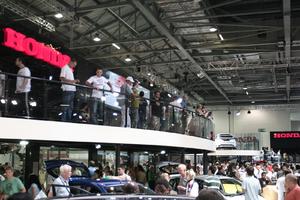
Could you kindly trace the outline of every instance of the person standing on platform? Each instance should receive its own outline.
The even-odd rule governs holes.
[[[19,69],[17,74],[18,76],[16,82],[16,90],[15,92],[18,100],[19,106],[18,113],[16,113],[20,116],[24,116],[29,117],[30,113],[29,112],[29,103],[28,96],[31,89],[31,79],[22,77],[20,76],[26,76],[30,77],[31,75],[29,68],[24,65],[24,60],[21,58],[17,58],[15,62],[16,65]]]
[[[103,72],[102,69],[98,68],[96,70],[96,75],[92,76],[86,81],[86,85],[87,85],[94,88],[92,92],[91,100],[90,105],[90,123],[94,124],[98,124],[97,118],[97,114],[100,114],[101,112],[102,103],[101,98],[102,97],[104,96],[104,89],[106,84],[109,86],[111,91],[112,91],[112,86],[110,82],[103,76],[102,77]]]
[[[140,102],[138,113],[139,111],[138,116],[139,116],[138,121],[138,128],[142,129],[146,129],[145,128],[147,117],[147,109],[148,103],[146,99],[144,97],[144,92],[142,91],[140,91],[139,96],[140,100],[139,104]]]
[[[155,91],[154,96],[154,100],[151,100],[150,107],[151,105],[151,110],[150,108],[151,114],[151,129],[154,130],[160,130],[161,124],[161,120],[163,116],[163,102],[161,102],[161,100],[160,91]]]
[[[62,84],[62,87],[61,87],[63,91],[62,101],[63,107],[62,121],[71,121],[74,103],[74,99],[76,90],[76,86],[72,85],[68,85],[71,84],[76,84],[80,82],[78,79],[74,79],[74,76],[73,71],[75,68],[77,64],[77,60],[73,58],[72,58],[70,62],[61,69],[60,78],[61,81],[69,84]]]
[[[131,128],[137,128],[139,116],[139,112],[140,100],[138,89],[140,82],[137,80],[135,80],[135,81],[132,88],[131,101],[130,113],[131,123]]]
[[[130,98],[132,94],[132,86],[134,82],[134,79],[130,76],[128,76],[125,81],[121,88],[120,103],[119,101],[121,108],[121,127],[131,127],[130,110]]]

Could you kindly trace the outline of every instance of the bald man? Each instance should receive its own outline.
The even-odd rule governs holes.
[[[297,183],[297,176],[296,176],[292,174],[287,174],[285,178],[285,187],[286,195],[285,200],[300,200],[300,188]]]

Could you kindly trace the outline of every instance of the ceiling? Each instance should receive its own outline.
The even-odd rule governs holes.
[[[300,47],[300,2],[296,0],[199,0],[127,0],[26,0],[22,1],[12,0],[0,0],[1,13],[17,22],[33,24],[33,27],[42,27],[49,30],[52,35],[70,49],[91,62],[112,70],[120,70],[125,74],[129,74],[141,80],[153,82],[164,90],[171,92],[177,91],[186,93],[192,99],[196,101],[202,99],[209,105],[227,104],[240,105],[244,104],[293,103],[299,102],[300,98]],[[63,18],[58,19],[53,16],[59,12],[63,14]],[[102,40],[98,42],[93,41],[95,34]],[[129,63],[124,60],[128,57],[132,58]],[[120,49],[115,48],[112,43],[118,45]]]

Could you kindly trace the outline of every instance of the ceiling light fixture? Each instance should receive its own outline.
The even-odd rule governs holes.
[[[243,87],[243,90],[247,90],[248,88],[247,87]]]
[[[249,93],[250,92],[246,91],[246,95],[249,95]]]
[[[249,109],[247,113],[250,114],[251,114],[251,111]]]
[[[97,42],[101,41],[101,38],[100,38],[98,33],[97,32],[94,36],[93,41]]]
[[[239,110],[236,114],[236,116],[240,116],[241,114],[241,112]]]
[[[125,59],[126,62],[130,62],[132,60],[129,56],[129,54]]]
[[[255,104],[255,101],[251,101],[252,104]]]
[[[217,30],[217,28],[213,27],[212,27],[208,30],[211,32],[216,32]]]
[[[63,18],[63,14],[62,13],[58,13],[53,16],[58,19],[59,19]]]
[[[224,39],[222,35],[223,34],[218,34],[220,39],[222,40],[220,41],[224,41]]]
[[[118,44],[112,43],[112,47],[113,45],[116,49],[120,50],[121,49],[120,46],[116,45]]]

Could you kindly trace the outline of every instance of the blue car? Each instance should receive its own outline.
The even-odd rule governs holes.
[[[59,169],[61,165],[66,164],[70,165],[72,168],[72,175],[69,181],[69,185],[73,188],[79,188],[91,192],[89,193],[104,194],[124,194],[123,186],[129,183],[129,181],[114,179],[92,179],[89,171],[87,167],[84,163],[80,163],[69,160],[49,160],[45,162],[46,169],[48,174],[55,178],[59,177]],[[153,195],[155,192],[139,183],[136,183],[139,189],[139,193],[144,194],[149,194]],[[72,190],[71,191],[73,194]]]

